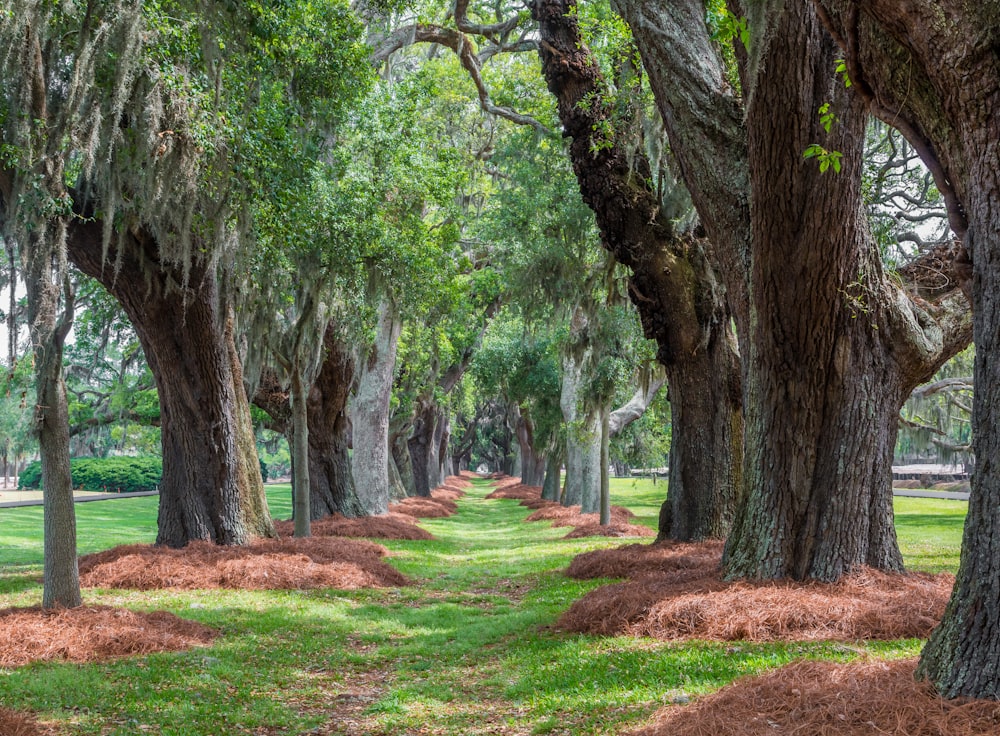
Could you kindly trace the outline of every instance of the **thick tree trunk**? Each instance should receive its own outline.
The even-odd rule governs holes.
[[[322,367],[309,393],[308,408],[309,431],[310,501],[311,518],[315,520],[336,513],[351,517],[361,516],[361,506],[354,487],[349,449],[351,427],[347,412],[347,406],[354,374],[354,362],[348,346],[339,339],[331,325],[323,338],[326,352]]]
[[[121,304],[134,326],[157,384],[160,406],[163,462],[157,543],[179,547],[196,538],[223,544],[243,544],[255,536],[273,536],[249,418],[249,407],[242,381],[229,320],[220,306],[216,277],[194,264],[187,287],[178,286],[185,280],[169,266],[159,263],[156,245],[146,233],[128,233],[117,268],[114,248],[104,263],[100,223],[76,223],[68,241],[70,257],[82,271],[99,280]]]
[[[845,104],[843,85],[829,73],[837,55],[808,5],[775,2],[750,5],[750,59],[739,49],[746,114],[742,115],[707,34],[702,3],[619,0],[616,4],[632,28],[682,171],[716,250],[743,348],[747,502],[727,545],[727,569],[731,576],[832,578],[861,563],[897,570],[901,560],[892,535],[889,464],[897,410],[916,376],[944,360],[960,340],[928,309],[911,300],[885,277],[861,219],[858,183],[862,118],[858,109]],[[802,153],[814,142],[841,154],[842,173],[820,174],[817,161],[804,159]],[[828,102],[839,119],[827,134],[817,110]]]
[[[562,453],[553,450],[548,453],[546,464],[546,468],[541,497],[546,500],[556,501],[560,501],[561,487]]]
[[[742,461],[743,422],[739,363],[732,345],[733,337],[721,332],[703,350],[668,367],[672,428],[667,496],[661,511],[657,540],[670,539],[686,541],[725,537],[729,532],[738,507],[743,499]]]
[[[1000,448],[1000,431],[995,420],[1000,412],[1000,298],[1000,148],[1000,7],[995,3],[967,3],[950,0],[921,0],[905,4],[876,0],[866,4],[823,0],[824,17],[841,44],[852,80],[875,114],[901,129],[928,165],[948,206],[952,227],[963,240],[973,267],[974,339],[976,346],[973,417],[973,441],[976,463],[956,585],[941,622],[924,649],[917,675],[931,680],[944,697],[962,696],[997,699],[1000,688],[1000,539],[1000,469],[996,461]]]
[[[577,360],[572,354],[563,358],[562,389],[560,404],[566,429],[566,467],[565,490],[562,501],[565,506],[581,505],[583,513],[596,513],[599,507],[600,493],[600,428],[599,411],[581,411],[582,398],[581,394],[583,379],[582,369],[585,359]]]
[[[545,456],[537,452],[534,446],[534,425],[526,411],[522,409],[519,413],[515,432],[519,443],[521,462],[521,481],[524,485],[539,486],[543,485],[546,463]]]
[[[407,438],[410,434],[412,425],[409,418],[395,417],[390,422],[390,452],[391,456],[390,471],[390,480],[393,488],[392,493],[393,499],[397,500],[416,495],[416,486],[411,457]]]
[[[432,398],[418,401],[419,408],[414,417],[411,437],[407,441],[412,468],[415,496],[430,497],[430,491],[434,486],[432,482],[433,468],[437,461],[437,444],[435,440],[435,434],[440,417]]]
[[[716,386],[727,387],[726,395],[740,396],[738,352],[730,330],[732,319],[718,268],[706,242],[676,233],[657,192],[642,183],[653,181],[648,162],[621,141],[594,140],[604,128],[602,121],[615,115],[605,97],[607,87],[597,63],[580,37],[574,3],[567,0],[537,0],[532,8],[544,41],[540,54],[548,87],[557,98],[560,117],[567,135],[572,136],[571,155],[583,198],[595,212],[605,245],[624,264],[631,268],[630,295],[640,315],[646,336],[658,342],[658,360],[676,375],[694,374],[706,365],[726,372],[715,377]],[[703,409],[672,413],[675,464],[684,469],[672,478],[670,506],[680,520],[714,515],[720,521],[728,519],[740,493],[740,472],[733,470],[742,460],[739,441],[727,441],[725,437],[740,437],[742,413],[733,410],[731,399],[715,405],[680,395],[692,381],[675,380],[670,385],[672,403],[698,405]],[[717,205],[716,191],[725,191],[730,178],[745,182],[745,172],[730,160],[706,177],[707,199]],[[714,230],[723,234],[730,217],[740,219],[741,231],[733,250],[745,248],[745,202],[730,196],[735,212],[712,214]],[[708,530],[679,521],[677,527],[669,522],[661,533],[687,539],[708,535]],[[711,427],[713,462],[705,463],[705,449],[694,441],[677,443],[677,438],[706,436],[705,426]],[[734,280],[738,291],[729,298],[743,302],[743,279]],[[742,130],[736,115],[722,127]],[[719,524],[711,525],[711,536],[726,533]],[[572,459],[567,447],[567,488]],[[724,506],[716,512],[707,510],[715,502]],[[716,437],[717,428],[725,427],[725,436]],[[705,8],[698,2],[701,23]],[[719,495],[728,490],[734,495],[723,498]],[[719,352],[730,352],[726,360]]]
[[[389,412],[393,378],[401,322],[397,305],[389,297],[383,297],[379,305],[379,316],[375,342],[368,350],[366,357],[358,361],[361,369],[356,391],[350,403],[353,438],[352,468],[354,484],[360,505],[361,516],[387,514],[390,496],[389,477]]]

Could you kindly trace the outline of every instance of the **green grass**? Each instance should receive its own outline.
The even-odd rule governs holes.
[[[0,705],[38,710],[44,717],[61,721],[72,734],[305,734],[324,727],[337,709],[353,707],[351,718],[365,721],[370,734],[443,733],[611,734],[637,726],[661,705],[717,689],[743,674],[759,672],[802,657],[844,660],[866,651],[889,657],[914,655],[921,642],[752,644],[668,643],[629,637],[602,638],[554,633],[548,627],[569,604],[601,581],[572,581],[559,573],[576,553],[621,544],[613,539],[561,540],[565,530],[521,522],[527,512],[514,501],[484,501],[485,484],[478,484],[451,518],[421,522],[437,539],[431,542],[387,542],[393,564],[418,582],[410,588],[345,592],[332,590],[275,592],[219,591],[169,592],[85,591],[85,601],[147,610],[162,609],[220,628],[223,636],[210,648],[83,666],[49,663],[0,672]],[[964,503],[901,498],[897,503],[899,537],[908,563],[922,569],[955,569]],[[28,605],[40,601],[41,509],[0,509],[0,586],[4,605]],[[77,508],[81,552],[155,538],[155,497],[80,504]],[[613,502],[631,507],[642,522],[654,528],[665,484],[620,479],[612,484]],[[267,488],[276,517],[287,517],[290,507],[288,486]]]

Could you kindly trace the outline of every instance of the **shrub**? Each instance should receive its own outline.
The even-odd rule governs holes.
[[[71,460],[72,483],[74,488],[88,491],[122,493],[157,490],[162,477],[162,461],[159,457],[147,456],[131,457],[119,456],[104,458],[79,458]],[[29,464],[19,476],[19,488],[28,489],[39,489],[41,485],[41,470],[40,463],[36,461]]]

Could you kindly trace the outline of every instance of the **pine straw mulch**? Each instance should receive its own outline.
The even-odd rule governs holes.
[[[521,503],[536,510],[525,519],[526,522],[549,521],[556,527],[569,526],[574,528],[563,538],[569,539],[593,536],[622,537],[653,537],[656,533],[647,527],[630,523],[635,516],[629,509],[619,506],[611,506],[610,524],[601,526],[599,513],[583,514],[579,505],[566,507],[551,501],[528,500]]]
[[[4,736],[52,736],[58,732],[39,723],[36,718],[32,715],[0,707],[0,733]]]
[[[398,503],[389,505],[390,512],[407,515],[418,518],[444,518],[453,515],[457,510],[457,504],[453,501],[437,497],[419,497],[415,496],[406,498]]]
[[[196,622],[183,619],[165,611],[141,612],[103,606],[81,606],[73,609],[60,608],[47,610],[37,607],[0,609],[0,668],[11,669],[36,661],[58,660],[82,663],[157,652],[177,651],[210,644],[218,634],[216,630]],[[0,727],[1,734],[8,733]]]
[[[119,588],[143,590],[158,589],[210,589],[214,588],[266,590],[326,588],[351,589],[408,585],[411,581],[381,559],[388,552],[384,547],[368,541],[316,536],[302,539],[289,538],[258,540],[249,545],[237,547],[215,545],[209,542],[193,542],[180,549],[147,545],[127,545],[79,558],[81,583],[85,587]]]
[[[574,577],[629,576],[631,580],[598,588],[573,603],[554,625],[559,630],[602,635],[640,635],[667,640],[694,639],[728,641],[887,640],[903,638],[926,638],[940,619],[954,583],[952,574],[892,574],[864,568],[836,583],[781,581],[722,581],[720,571],[721,542],[632,545],[616,550],[588,552],[566,571]]]
[[[539,486],[524,485],[518,482],[513,484],[497,485],[495,490],[485,497],[487,499],[512,499],[536,501],[540,499],[542,488]]]
[[[310,527],[312,536],[327,537],[342,537],[408,540],[434,540],[433,534],[416,525],[416,518],[410,515],[394,513],[384,515],[367,517],[351,518],[336,514],[311,522]],[[283,537],[291,537],[294,532],[294,522],[290,520],[274,522],[276,532]]]
[[[869,736],[873,734],[892,734],[896,736],[985,736],[1000,733],[1000,703],[984,700],[946,700],[937,695],[928,683],[914,680],[915,659],[888,662],[873,660],[844,664],[827,662],[801,661],[760,676],[743,678],[715,693],[686,706],[671,706],[660,711],[653,726],[634,732],[630,736],[761,736],[775,734],[800,734],[804,736]]]

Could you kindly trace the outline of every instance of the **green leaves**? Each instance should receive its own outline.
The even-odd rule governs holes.
[[[803,157],[807,159],[814,158],[819,161],[820,172],[824,173],[832,167],[835,173],[840,173],[842,153],[838,151],[830,151],[817,144],[810,144],[803,153]]]

